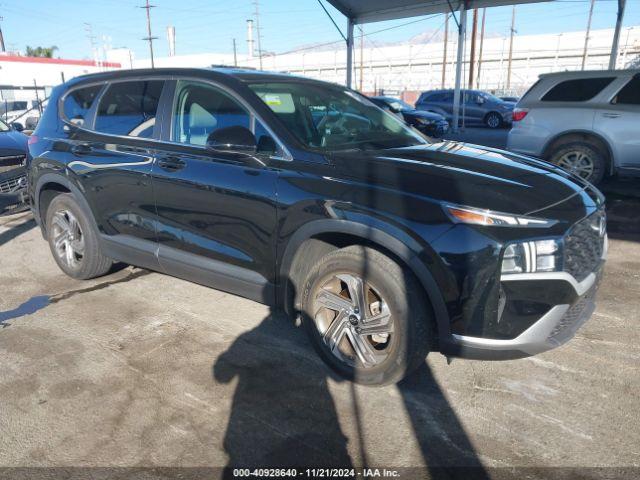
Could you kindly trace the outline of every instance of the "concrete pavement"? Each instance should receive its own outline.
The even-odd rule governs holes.
[[[440,466],[531,467],[640,466],[640,295],[640,237],[627,234],[611,240],[610,255],[596,313],[571,342],[557,350],[531,358],[506,362],[455,361],[449,366],[440,354],[431,354],[422,369],[400,385],[378,389],[356,386],[335,377],[318,358],[301,330],[269,308],[250,301],[156,273],[129,267],[88,282],[73,281],[59,271],[44,240],[27,213],[0,220],[0,466],[85,466],[89,467],[166,466],[224,466],[231,463],[249,466],[314,465]]]

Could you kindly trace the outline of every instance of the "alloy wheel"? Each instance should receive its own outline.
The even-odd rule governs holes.
[[[68,210],[61,210],[54,213],[52,220],[52,230],[54,250],[59,259],[69,267],[75,269],[79,267],[84,257],[85,247],[84,236],[77,218]]]
[[[318,287],[314,295],[314,321],[323,341],[333,355],[350,366],[369,368],[377,366],[387,358],[392,342],[394,327],[394,320],[387,304],[378,291],[356,274],[350,273],[342,273],[330,276]]]
[[[561,156],[557,161],[557,165],[574,174],[579,176],[584,179],[589,180],[592,176],[594,172],[595,166],[594,162],[590,155],[582,151],[570,151]]]
[[[487,123],[490,128],[497,128],[499,127],[501,122],[500,118],[497,115],[493,114],[487,118]]]

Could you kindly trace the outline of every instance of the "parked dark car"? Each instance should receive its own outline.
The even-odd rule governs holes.
[[[106,274],[115,260],[173,275],[285,309],[292,317],[300,317],[318,352],[330,366],[347,377],[369,385],[396,382],[422,363],[429,350],[467,358],[506,359],[536,354],[565,343],[591,315],[606,247],[604,198],[592,185],[558,167],[524,156],[459,143],[429,140],[355,91],[337,85],[280,74],[240,70],[156,69],[103,73],[76,78],[56,88],[32,139],[28,162],[30,202],[35,217],[59,267],[72,278],[87,279]],[[311,112],[325,112],[318,120]]]
[[[28,137],[13,127],[0,120],[0,215],[14,213],[27,207],[26,198],[26,177],[25,166],[27,151],[27,145]]]
[[[468,125],[483,125],[494,129],[509,125],[512,121],[512,113],[515,106],[514,102],[507,102],[491,94],[475,90],[461,90],[460,121],[464,121]],[[416,103],[416,109],[431,111],[441,114],[451,123],[453,115],[454,91],[450,90],[435,90],[422,93]]]
[[[393,97],[379,96],[377,97],[370,97],[370,100],[378,106],[402,117],[407,124],[415,128],[425,134],[434,137],[441,137],[449,131],[449,124],[445,118],[441,115],[436,113],[418,110],[407,103]]]

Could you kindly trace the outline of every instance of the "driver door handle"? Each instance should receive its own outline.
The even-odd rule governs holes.
[[[606,112],[608,113],[603,113],[602,116],[606,118],[618,118],[622,115],[618,113],[610,113]]]
[[[163,169],[167,171],[172,172],[180,170],[186,167],[186,162],[182,160],[176,156],[170,156],[166,157],[161,157],[158,161],[158,166]]]
[[[92,146],[90,144],[86,143],[78,143],[80,144],[73,145],[70,150],[75,155],[85,155],[90,154],[93,150]]]

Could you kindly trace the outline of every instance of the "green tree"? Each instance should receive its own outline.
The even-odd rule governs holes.
[[[26,56],[33,57],[37,57],[52,58],[54,53],[58,48],[57,46],[45,47],[40,47],[40,46],[33,48],[27,45],[26,50]]]

